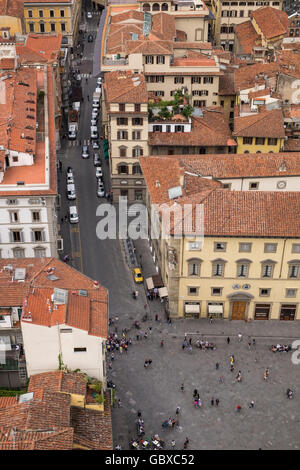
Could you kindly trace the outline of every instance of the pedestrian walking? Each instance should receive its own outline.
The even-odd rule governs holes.
[[[148,359],[148,363],[150,367],[152,363],[152,359]]]
[[[175,440],[172,440],[171,443],[171,448],[174,449],[176,445],[176,444]]]
[[[182,383],[180,388],[183,393],[184,391],[184,383]]]
[[[231,363],[230,370],[232,373],[234,371],[234,367]]]
[[[89,102],[89,95],[87,95],[87,99]]]
[[[220,405],[219,404],[219,399],[217,397],[216,402],[216,406]]]
[[[231,355],[230,358],[232,366],[233,365],[235,361],[234,355]]]
[[[136,334],[136,340],[139,341],[139,334]]]
[[[192,338],[189,338],[189,345],[193,344],[192,343]]]
[[[192,353],[192,348],[193,350],[192,345],[190,345],[189,348],[188,348],[190,353]]]
[[[214,398],[212,396],[211,402],[211,406],[214,406]]]
[[[183,445],[184,449],[187,449],[188,448],[189,440],[187,436],[184,442],[184,447]]]
[[[249,341],[248,344],[248,349],[251,350],[251,341]]]
[[[80,147],[82,144],[82,140],[80,138],[79,143]]]
[[[112,369],[112,362],[109,362],[108,367],[109,365],[109,369]]]
[[[162,348],[164,345],[164,340],[161,340],[160,345]]]
[[[253,337],[252,343],[254,347],[256,345],[256,341]]]
[[[241,411],[241,407],[239,404],[236,408],[236,411],[239,412]]]
[[[148,337],[148,335],[146,331],[144,334],[144,339],[147,339]]]
[[[65,216],[65,221],[69,220],[68,219],[68,216],[66,214]]]
[[[228,346],[230,342],[230,337],[227,337],[227,341],[226,339]]]
[[[219,363],[217,361],[216,366],[216,370],[220,369],[219,368]]]
[[[254,406],[254,401],[251,401],[249,405],[249,408],[253,408]]]
[[[158,314],[155,314],[155,321],[158,321]]]
[[[118,399],[118,408],[120,408],[122,406],[121,401],[122,400]]]
[[[176,413],[175,411],[176,415],[178,415],[180,411],[180,407],[178,406],[176,409]]]
[[[242,335],[240,332],[238,335],[238,341],[241,342],[242,340]]]
[[[264,373],[264,380],[266,381],[268,378],[269,374],[269,370],[267,368]]]
[[[224,383],[224,376],[220,376],[219,379],[219,383]]]
[[[114,358],[114,353],[111,353],[111,359],[113,362]]]
[[[86,85],[88,82],[88,78],[84,79],[86,80]]]
[[[61,221],[62,224],[64,222],[64,218],[62,216]]]
[[[209,323],[212,324],[213,322],[213,318],[211,315],[209,318]]]

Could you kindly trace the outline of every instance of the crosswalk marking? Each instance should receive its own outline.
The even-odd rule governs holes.
[[[84,139],[83,144],[84,145],[85,145],[89,146],[90,144],[90,139]]]
[[[79,145],[79,144],[78,140],[69,140],[68,143],[68,147],[74,147]]]

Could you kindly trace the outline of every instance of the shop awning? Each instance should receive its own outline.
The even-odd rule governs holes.
[[[158,274],[152,276],[152,280],[154,285],[154,287],[159,288],[164,286],[164,284],[160,275]]]
[[[208,312],[211,313],[223,313],[223,305],[209,305],[208,308]]]
[[[146,283],[148,290],[151,290],[155,287],[154,286],[153,282],[152,277],[148,277],[150,278],[146,278]]]
[[[185,304],[185,313],[200,313],[200,305],[196,304]]]
[[[168,291],[166,287],[163,287],[158,289],[159,296],[160,298],[165,297],[169,296],[168,295]]]

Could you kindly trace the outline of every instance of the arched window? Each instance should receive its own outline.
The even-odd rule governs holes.
[[[150,5],[148,3],[144,3],[146,4],[143,4],[143,11],[145,12],[146,11],[150,11]]]
[[[152,11],[160,11],[160,7],[158,3],[154,3],[152,7]]]
[[[163,11],[168,11],[168,4],[167,3],[163,3],[161,9]]]

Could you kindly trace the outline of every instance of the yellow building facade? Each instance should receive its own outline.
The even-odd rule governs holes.
[[[57,1],[53,0],[46,4],[42,2],[28,0],[24,2],[24,11],[25,27],[26,33],[34,33],[41,34],[58,33],[63,35],[62,45],[72,47],[76,40],[81,12],[81,0],[71,0]]]
[[[267,153],[272,152],[274,153],[279,152],[283,149],[284,143],[284,138],[277,138],[255,137],[237,137],[237,153],[256,153],[258,152],[263,153]]]

